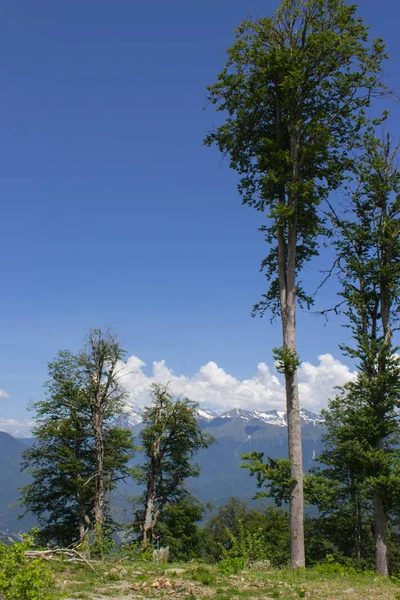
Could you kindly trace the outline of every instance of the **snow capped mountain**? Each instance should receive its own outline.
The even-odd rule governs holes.
[[[246,422],[253,421],[260,421],[266,424],[282,427],[287,427],[287,421],[286,412],[274,410],[264,411],[248,411],[243,409],[237,408],[232,409],[220,415],[209,409],[200,407],[197,411],[199,420],[204,424],[209,423],[215,419],[239,419]],[[134,427],[142,422],[142,412],[139,407],[127,404],[124,410],[124,415],[121,422],[126,426],[130,427]],[[320,415],[304,409],[300,409],[300,415],[301,419],[305,424],[320,425],[324,423],[324,418]]]
[[[220,415],[219,418],[226,419],[240,418],[241,419],[247,421],[251,420],[255,417],[253,412],[237,408],[234,408]]]
[[[142,422],[142,412],[140,408],[131,404],[127,403],[124,408],[123,415],[121,419],[121,425],[128,427],[132,427]]]
[[[222,414],[219,418],[228,419],[240,419],[244,421],[250,421],[257,420],[267,424],[274,425],[280,427],[287,427],[287,419],[286,412],[274,410],[266,411],[248,411],[236,408]],[[300,416],[302,421],[307,424],[319,425],[324,423],[324,419],[319,414],[303,409],[300,412]]]
[[[209,422],[218,416],[216,413],[208,409],[198,409],[197,412],[200,421],[201,420]]]
[[[301,409],[300,412],[300,416],[302,420],[306,423],[310,423],[314,425],[314,426],[323,424],[326,420],[319,414],[309,411],[305,409]]]
[[[287,423],[286,412],[274,410],[260,411],[248,411],[243,409],[237,408],[232,409],[220,415],[207,408],[199,408],[197,412],[200,425],[204,427],[216,419],[226,419],[227,422],[239,419],[244,423],[254,422],[255,421],[283,428],[287,427]],[[123,413],[118,420],[120,426],[125,427],[132,428],[142,423],[142,410],[137,406],[127,403],[124,408]],[[323,416],[301,408],[300,413],[301,419],[304,424],[319,425],[323,425],[324,421]],[[0,430],[6,432],[15,438],[19,439],[32,438],[31,428],[17,429],[15,425]]]
[[[257,411],[254,411],[254,415],[259,419],[265,423],[282,427],[287,427],[286,413],[282,411],[272,410],[270,411],[261,412]]]
[[[124,409],[124,413],[120,422],[125,426],[130,427],[134,427],[142,422],[142,410],[138,407],[127,403]],[[214,412],[206,408],[196,410],[200,421],[208,423],[217,417],[218,415]]]

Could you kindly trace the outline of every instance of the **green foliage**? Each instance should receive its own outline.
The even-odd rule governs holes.
[[[209,586],[215,584],[216,580],[216,576],[215,573],[205,566],[199,566],[191,572],[190,576],[191,580],[201,583],[203,585]]]
[[[208,88],[210,102],[226,115],[225,122],[206,137],[205,145],[216,144],[223,155],[229,157],[230,165],[240,176],[238,189],[244,203],[264,212],[269,222],[261,228],[271,249],[261,266],[271,287],[254,309],[262,313],[268,308],[277,316],[283,308],[279,294],[283,282],[278,280],[278,255],[285,270],[294,268],[297,274],[312,257],[318,254],[317,236],[323,232],[328,233],[318,206],[332,191],[338,188],[351,164],[349,151],[358,143],[359,133],[366,121],[366,110],[370,105],[372,97],[385,89],[379,78],[382,68],[381,63],[386,58],[384,45],[380,39],[368,41],[368,29],[356,13],[356,5],[346,5],[345,0],[283,0],[273,16],[242,22],[236,30],[235,42],[227,51],[228,59],[215,84]],[[312,301],[297,281],[296,291],[299,301],[309,305]],[[287,249],[294,243],[296,247],[295,264],[289,264],[293,256]]]
[[[198,524],[202,519],[205,511],[201,503],[194,497],[188,495],[185,498],[165,505],[154,531],[160,544],[164,547],[168,546],[170,550],[170,559],[173,561],[186,561],[202,556],[202,530]]]
[[[183,483],[188,477],[197,477],[199,473],[198,466],[192,464],[191,459],[202,448],[207,448],[214,440],[211,435],[202,433],[198,423],[196,410],[199,404],[186,398],[174,400],[166,387],[159,384],[153,384],[151,392],[153,404],[145,409],[143,413],[143,421],[144,427],[140,434],[141,438],[142,448],[147,461],[135,471],[137,482],[142,483],[146,481],[152,466],[152,461],[156,460],[158,469],[155,473],[158,495],[169,500],[180,495]]]
[[[98,457],[100,446],[96,436],[100,430],[102,436],[101,451],[104,459],[102,463],[101,478],[105,493],[110,493],[121,479],[130,475],[128,464],[134,453],[134,446],[130,430],[119,427],[116,421],[122,411],[125,395],[115,377],[115,364],[124,356],[114,337],[94,330],[89,338],[94,345],[76,354],[62,350],[48,366],[49,376],[46,386],[46,399],[34,403],[36,425],[33,430],[35,444],[23,452],[23,467],[32,477],[32,482],[21,490],[21,501],[26,511],[35,515],[40,523],[39,542],[68,546],[89,536],[94,524],[94,506],[99,483]],[[103,399],[102,420],[97,419],[93,396],[96,392]],[[97,391],[93,389],[96,365],[98,374],[101,363],[101,383]],[[103,353],[100,361],[95,358],[100,347]],[[109,525],[110,518],[107,514],[103,526]],[[109,386],[105,394],[106,380]]]
[[[241,520],[238,524],[238,532],[236,536],[228,531],[231,543],[229,549],[222,547],[222,556],[225,558],[244,558],[247,565],[253,562],[260,561],[268,559],[268,548],[265,544],[265,535],[262,527],[252,531],[247,529]]]
[[[24,552],[32,548],[32,540],[29,538],[23,542],[8,546],[0,544],[0,596],[9,600],[50,600],[54,596],[49,592],[53,582],[51,574],[47,566],[43,560],[39,559],[32,560],[26,558]]]
[[[373,537],[369,521],[364,518],[361,522],[362,526],[358,527],[358,522],[354,514],[354,506],[348,502],[344,502],[342,506],[334,503],[327,513],[318,516],[306,518],[305,523],[306,544],[308,565],[312,566],[326,561],[328,557],[333,557],[335,562],[340,563],[350,560],[353,567],[359,570],[372,568],[374,563],[374,546]]]
[[[266,462],[263,461],[264,453],[258,453],[254,451],[249,454],[242,454],[243,464],[240,466],[249,470],[251,476],[256,475],[258,488],[265,488],[254,496],[256,498],[269,497],[274,498],[275,504],[280,507],[284,504],[289,504],[294,481],[291,477],[290,470],[290,461],[287,459],[275,459],[267,457]]]
[[[246,567],[247,561],[246,557],[242,556],[238,556],[234,557],[232,556],[228,556],[220,561],[218,565],[222,573],[226,575],[233,575],[237,574],[241,571]]]
[[[350,558],[346,558],[341,562],[337,562],[334,556],[328,554],[324,561],[314,566],[314,570],[318,573],[326,575],[339,574],[352,576],[357,574],[358,570],[354,565]],[[375,574],[373,570],[365,570],[364,568],[363,573],[368,576],[374,576]]]
[[[228,503],[219,507],[218,514],[210,518],[209,522],[204,526],[204,545],[206,552],[206,556],[209,560],[216,561],[226,558],[244,557],[249,565],[259,562],[276,566],[281,566],[287,563],[289,556],[289,516],[286,511],[270,507],[263,512],[248,508],[245,503],[232,498]]]
[[[223,548],[229,549],[231,544],[231,539],[230,534],[237,535],[239,530],[239,523],[245,519],[248,524],[247,516],[249,512],[246,503],[233,497],[227,503],[218,507],[218,513],[210,518],[203,530],[204,544],[206,555],[211,561],[217,561],[221,559]]]
[[[183,526],[187,529],[183,536],[188,536],[194,519],[198,520],[199,510],[185,486],[186,480],[190,477],[198,477],[200,473],[198,464],[193,463],[193,458],[200,449],[206,448],[215,441],[211,435],[202,433],[197,418],[197,403],[185,398],[173,399],[166,386],[154,383],[151,388],[152,405],[144,410],[143,417],[144,427],[141,432],[142,449],[145,459],[144,463],[135,469],[134,476],[138,483],[145,485],[145,492],[139,500],[139,507],[136,511],[136,524],[145,545],[152,544],[154,531],[158,522],[164,520],[164,535],[168,538],[167,531],[179,527],[177,513],[184,516]],[[179,545],[175,544],[175,552],[181,552]],[[188,540],[181,542],[188,547]]]
[[[93,540],[88,540],[87,549],[88,554],[92,557],[97,557],[104,561],[109,556],[116,550],[116,544],[112,536],[112,535],[116,527],[97,524],[95,524],[93,531]]]
[[[349,190],[348,214],[340,217],[332,209],[332,220],[338,232],[336,243],[342,302],[347,320],[347,327],[352,331],[352,341],[342,346],[343,351],[358,362],[357,378],[345,385],[330,403],[325,415],[326,424],[325,449],[319,460],[326,465],[325,474],[337,483],[336,490],[341,502],[336,503],[336,510],[347,503],[353,515],[353,537],[356,554],[361,555],[361,538],[365,520],[370,521],[369,512],[373,512],[375,536],[384,542],[377,546],[377,559],[382,575],[386,569],[386,555],[378,549],[385,546],[390,516],[399,515],[400,501],[400,466],[398,449],[400,434],[398,413],[400,406],[400,361],[392,340],[392,325],[398,320],[400,281],[400,175],[396,158],[397,148],[393,148],[389,136],[382,140],[375,138],[371,129],[364,136],[360,156],[356,162],[353,186]]]
[[[276,363],[276,368],[278,372],[287,375],[293,375],[301,365],[301,362],[297,353],[296,350],[284,346],[280,348],[273,348],[273,356]]]

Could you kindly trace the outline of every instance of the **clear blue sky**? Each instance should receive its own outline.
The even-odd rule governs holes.
[[[266,250],[257,229],[262,216],[240,205],[234,176],[215,150],[202,147],[202,139],[218,120],[211,107],[207,107],[205,85],[212,83],[224,64],[224,48],[231,44],[233,28],[250,13],[254,18],[273,12],[278,1],[243,0],[155,0],[148,2],[97,0],[58,2],[51,0],[3,0],[0,7],[0,72],[1,76],[0,149],[1,248],[0,253],[0,386],[12,396],[0,406],[1,417],[21,416],[28,400],[40,398],[47,363],[61,347],[78,348],[90,327],[113,327],[128,351],[148,363],[163,358],[175,372],[189,375],[211,359],[237,378],[251,377],[259,361],[271,362],[271,348],[280,343],[280,326],[249,317],[252,306],[265,286],[257,267]],[[394,0],[361,0],[361,13],[376,35],[384,35],[392,57],[387,66],[390,85],[399,89],[399,4]],[[339,355],[337,345],[343,334],[336,322],[324,327],[322,322],[309,315],[299,318],[299,345],[302,358],[314,362],[321,351]],[[311,266],[305,277],[313,287],[319,278]],[[396,136],[399,110],[394,103],[392,125]],[[329,288],[321,294],[321,303],[328,302]]]

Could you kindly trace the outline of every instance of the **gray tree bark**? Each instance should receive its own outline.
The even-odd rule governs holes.
[[[375,556],[376,572],[383,577],[388,577],[387,543],[387,523],[385,507],[379,492],[379,490],[376,490],[374,496],[374,528],[375,550]]]
[[[104,450],[103,427],[103,421],[101,411],[101,406],[98,406],[94,418],[95,442],[96,466],[96,484],[94,504],[94,522],[95,528],[98,527],[102,528],[104,524],[105,520],[104,499],[105,495],[104,476]]]
[[[285,379],[288,431],[288,447],[291,470],[291,477],[294,482],[292,487],[290,507],[290,551],[292,567],[305,567],[304,530],[304,505],[302,451],[302,442],[297,373],[285,373]],[[279,235],[278,242],[278,261],[283,342],[284,346],[295,353],[296,349],[296,298],[295,265],[296,237],[293,225],[290,231],[287,256],[286,260],[285,244],[282,231]]]
[[[302,439],[298,389],[297,371],[285,373],[286,402],[288,426],[288,452],[290,461],[291,477],[294,483],[291,490],[290,513],[290,551],[292,567],[305,567],[303,470],[302,459]],[[278,228],[278,272],[282,329],[284,347],[296,355],[296,304],[297,300],[296,269],[297,233],[296,215],[288,222],[287,240],[286,242],[284,227]],[[291,157],[293,166],[292,179],[292,184],[295,185],[298,179],[299,149],[299,141],[297,135],[291,134]],[[290,193],[289,204],[295,215],[297,210],[297,199]],[[285,203],[285,189],[281,189],[280,202]]]
[[[379,490],[375,490],[374,497],[374,529],[375,551],[375,558],[376,572],[383,577],[388,577],[387,538],[387,518],[385,506]],[[391,302],[391,292],[386,280],[385,270],[390,266],[391,260],[390,248],[386,247],[384,243],[381,249],[381,260],[380,297],[381,319],[384,338],[384,343],[388,345],[391,343],[392,333],[390,324]],[[386,211],[386,206],[384,205],[382,211],[382,219],[384,223],[387,216]],[[379,363],[378,370],[382,375],[386,366]],[[377,444],[378,449],[383,448],[384,440],[380,438]]]

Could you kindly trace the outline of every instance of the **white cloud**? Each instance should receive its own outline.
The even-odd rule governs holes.
[[[310,410],[314,410],[318,412],[326,406],[329,399],[335,396],[336,391],[334,387],[343,385],[356,377],[356,373],[352,371],[345,365],[328,353],[318,356],[319,364],[315,366],[307,362],[302,363],[299,372],[299,394],[301,406]]]
[[[0,399],[5,399],[9,398],[9,395],[4,389],[0,388]]]
[[[32,421],[26,420],[8,419],[0,418],[0,431],[3,431],[9,433],[14,436],[19,437],[29,437],[31,429],[35,423]]]
[[[186,396],[196,401],[202,406],[218,411],[222,411],[236,407],[251,410],[282,410],[285,406],[285,392],[283,383],[265,363],[259,363],[256,372],[250,379],[240,380],[225,371],[212,361],[200,367],[199,371],[191,376],[176,375],[169,369],[164,360],[153,362],[152,375],[148,376],[143,372],[144,363],[137,357],[131,356],[123,367],[123,384],[127,390],[132,404],[142,407],[149,403],[149,387],[152,381],[169,384],[173,394]],[[302,407],[318,412],[326,406],[328,399],[335,394],[335,386],[344,384],[355,377],[355,373],[328,353],[318,357],[319,364],[303,363],[299,370],[299,385],[300,403]]]
[[[152,382],[169,383],[172,394],[186,396],[196,401],[204,408],[208,408],[220,412],[233,408],[264,411],[273,409],[285,410],[285,392],[283,383],[265,363],[259,363],[255,373],[250,379],[239,380],[211,361],[204,365],[192,376],[176,375],[166,364],[164,360],[153,362],[151,376],[147,376],[144,371],[145,363],[136,356],[131,356],[125,363],[121,363],[121,381],[129,393],[129,401],[135,406],[143,407],[149,403],[149,387]],[[318,365],[304,362],[299,369],[299,390],[301,407],[317,412],[326,406],[329,399],[335,395],[335,386],[341,385],[355,378],[356,374],[329,353],[318,356]],[[5,419],[0,418],[0,429],[18,437],[29,435],[34,422],[27,420]],[[8,394],[0,388],[0,397],[7,398]]]

